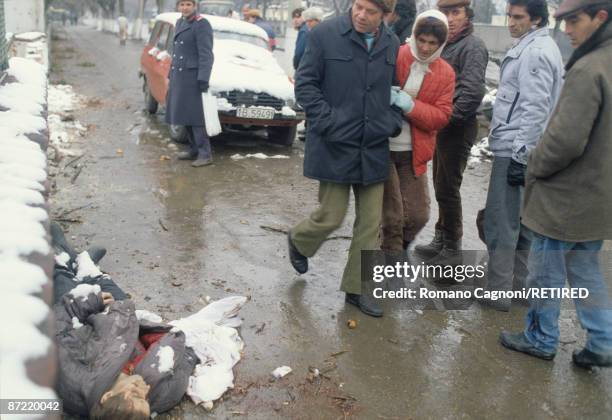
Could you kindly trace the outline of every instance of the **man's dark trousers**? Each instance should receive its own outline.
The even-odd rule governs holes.
[[[210,139],[206,132],[205,127],[201,126],[187,126],[186,128],[191,150],[192,154],[197,156],[198,159],[209,159],[211,156],[211,148]]]
[[[478,130],[478,123],[475,117],[464,122],[458,123],[451,123],[438,133],[433,162],[433,181],[439,214],[435,229],[442,231],[446,240],[459,241],[463,236],[462,223],[462,208],[460,192],[463,176],[471,150],[476,138]]]

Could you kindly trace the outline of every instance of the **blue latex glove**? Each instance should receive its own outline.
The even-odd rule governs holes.
[[[414,107],[414,102],[412,98],[409,94],[402,90],[398,87],[393,86],[391,92],[391,105],[395,105],[401,109],[406,113],[411,112]]]

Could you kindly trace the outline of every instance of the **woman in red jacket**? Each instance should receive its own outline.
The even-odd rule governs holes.
[[[402,132],[398,137],[390,139],[390,149],[391,161],[389,178],[385,185],[383,207],[382,236],[382,248],[388,255],[397,256],[407,249],[417,234],[429,220],[430,204],[427,179],[427,163],[432,159],[435,146],[437,131],[447,125],[451,114],[455,82],[455,75],[452,67],[440,57],[448,35],[448,24],[445,16],[435,9],[421,13],[416,19],[412,36],[407,44],[400,47],[396,67],[396,75],[401,87],[394,87],[392,93],[392,105],[398,106],[404,114]]]

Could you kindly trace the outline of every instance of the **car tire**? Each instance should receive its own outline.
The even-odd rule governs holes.
[[[291,126],[284,126],[268,127],[267,131],[268,133],[268,140],[272,143],[285,146],[290,146],[293,144],[296,137],[297,129],[297,125],[293,125]]]
[[[185,126],[177,125],[169,125],[169,130],[171,139],[176,142],[179,143],[183,144],[187,144],[188,142],[187,130],[186,130]]]
[[[146,80],[145,78],[143,89],[144,95],[145,108],[148,113],[152,115],[156,113],[158,109],[158,103],[157,101],[151,93]]]

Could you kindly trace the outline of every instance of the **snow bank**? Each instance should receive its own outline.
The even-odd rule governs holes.
[[[50,142],[55,146],[57,150],[68,155],[73,155],[78,153],[69,150],[70,144],[74,138],[84,136],[87,130],[72,114],[79,105],[83,102],[83,98],[76,94],[73,90],[72,86],[63,84],[57,85],[50,85],[48,94],[49,108],[48,122],[50,137]]]
[[[10,83],[0,86],[0,141],[0,233],[0,294],[3,298],[3,303],[0,307],[0,319],[6,320],[0,329],[0,350],[2,366],[0,370],[0,398],[25,398],[32,399],[55,398],[53,390],[34,383],[27,374],[26,363],[34,359],[48,356],[52,342],[38,327],[49,317],[49,308],[45,302],[32,294],[41,294],[48,278],[39,265],[28,262],[26,258],[35,253],[48,256],[50,250],[44,226],[48,219],[46,211],[41,207],[45,202],[43,194],[46,177],[46,155],[40,147],[24,135],[42,132],[47,128],[44,116],[44,107],[47,90],[46,74],[42,65],[22,58],[12,58],[9,62],[8,74]],[[25,415],[10,418],[35,418],[35,416]]]

